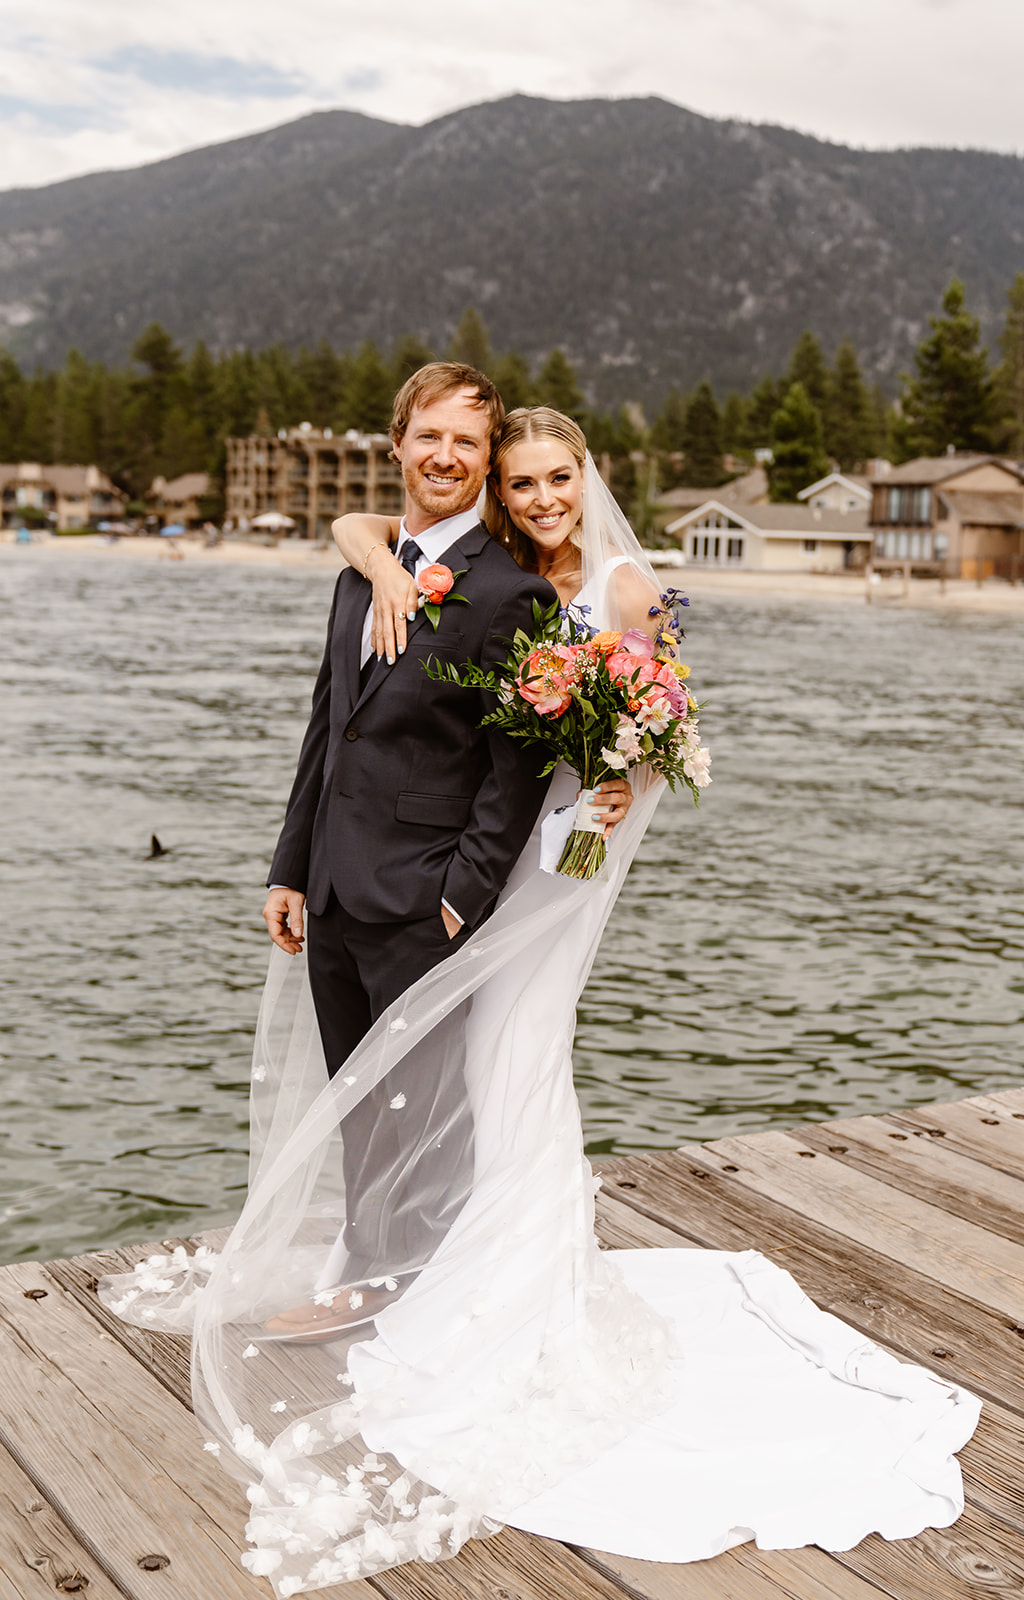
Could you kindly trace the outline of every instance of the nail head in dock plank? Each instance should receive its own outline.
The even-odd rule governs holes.
[[[1024,1594],[1024,1140],[1024,1090],[950,1104],[723,1140],[676,1152],[604,1161],[597,1225],[603,1247],[758,1249],[793,1273],[813,1299],[891,1349],[981,1393],[989,1403],[976,1436],[961,1454],[968,1510],[954,1527],[891,1544],[872,1536],[851,1552],[732,1550],[710,1561],[672,1567],[576,1549],[509,1529],[490,1540],[471,1542],[453,1561],[391,1569],[371,1579],[322,1591],[325,1600],[744,1600],[947,1600]],[[204,1451],[190,1407],[187,1339],[127,1327],[99,1305],[94,1280],[163,1247],[146,1245],[0,1271],[0,1600],[42,1600],[42,1595],[82,1592],[101,1600],[269,1600],[269,1586],[239,1567],[247,1507],[241,1488]],[[170,1556],[166,1569],[138,1565],[146,1554]]]

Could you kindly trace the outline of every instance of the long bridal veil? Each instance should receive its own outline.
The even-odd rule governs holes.
[[[241,1216],[219,1254],[154,1259],[127,1276],[103,1280],[100,1294],[121,1316],[147,1327],[193,1328],[193,1401],[210,1449],[250,1486],[249,1569],[268,1576],[280,1596],[362,1576],[394,1563],[452,1555],[469,1536],[494,1530],[513,1509],[598,1454],[669,1400],[669,1339],[666,1321],[633,1292],[593,1239],[594,1178],[585,1157],[570,1064],[576,1006],[617,895],[664,785],[643,783],[627,820],[615,830],[602,873],[585,882],[539,871],[540,824],[488,922],[383,1015],[335,1079],[328,1082],[303,958],[273,952],[257,1028],[252,1074],[250,1188]],[[353,1287],[345,1278],[344,1124],[373,1090],[397,1130],[406,1102],[388,1083],[429,1044],[431,1061],[463,1077],[464,1104],[439,1101],[416,1147],[396,1136],[373,1172],[381,1256]],[[594,626],[615,627],[626,569],[657,605],[658,583],[646,558],[589,457],[585,471],[581,603]],[[289,1343],[266,1334],[272,1316],[312,1298],[405,1284],[383,1314],[329,1344]],[[437,1209],[439,1187],[452,1225],[428,1259],[402,1253],[399,1209]],[[417,1176],[417,1153],[426,1143],[453,1148],[449,1171],[440,1181],[435,1158]],[[548,806],[575,799],[577,780],[564,770],[553,776]],[[466,1160],[466,1111],[472,1126],[471,1158]]]

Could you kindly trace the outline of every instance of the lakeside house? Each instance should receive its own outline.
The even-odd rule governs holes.
[[[161,526],[180,524],[189,529],[200,527],[209,514],[209,500],[212,490],[210,474],[204,472],[188,472],[169,481],[160,475],[154,479],[146,496],[146,501],[152,512],[159,520]]]
[[[128,495],[114,485],[109,477],[94,465],[50,465],[28,462],[0,465],[0,526],[7,528],[43,520],[58,531],[72,531],[122,517],[128,502]]]
[[[872,565],[880,571],[909,567],[913,571],[981,580],[993,576],[1014,580],[1024,574],[1024,470],[1018,462],[991,455],[950,453],[943,457],[914,459],[872,478],[870,524],[873,536]]]
[[[869,558],[872,542],[867,503],[858,497],[859,503],[846,509],[811,504],[730,503],[722,498],[711,498],[670,523],[665,532],[679,540],[687,565],[750,570],[802,571],[827,573],[863,569]]]
[[[816,509],[844,512],[861,509],[865,510],[870,506],[872,495],[869,477],[835,470],[797,493],[797,500]]]
[[[715,499],[728,504],[760,504],[768,500],[768,479],[764,467],[760,464],[722,485],[714,487],[681,486],[664,492],[651,504],[654,531],[659,535],[667,531],[667,524],[677,522],[687,514]]]
[[[274,511],[293,520],[298,537],[328,540],[333,519],[347,512],[363,511],[400,516],[404,506],[404,489],[399,465],[389,459],[391,439],[385,434],[361,434],[354,430],[339,435],[304,424],[279,431],[276,436],[255,435],[227,439],[225,518],[232,527],[246,531],[255,517]]]

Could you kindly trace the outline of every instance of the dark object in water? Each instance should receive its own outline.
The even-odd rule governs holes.
[[[163,847],[155,833],[151,835],[151,845],[148,857],[145,859],[156,859],[168,853],[168,851]]]

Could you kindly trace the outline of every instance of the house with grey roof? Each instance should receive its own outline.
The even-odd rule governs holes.
[[[1024,470],[1018,462],[991,455],[964,453],[909,461],[873,477],[870,522],[873,535],[872,565],[880,571],[909,567],[913,571],[982,580],[994,576],[1015,580],[1024,574]]]
[[[687,564],[700,567],[830,573],[863,569],[870,553],[872,540],[866,504],[844,510],[808,504],[741,504],[713,498],[685,513],[667,526],[666,533],[678,538]]]

